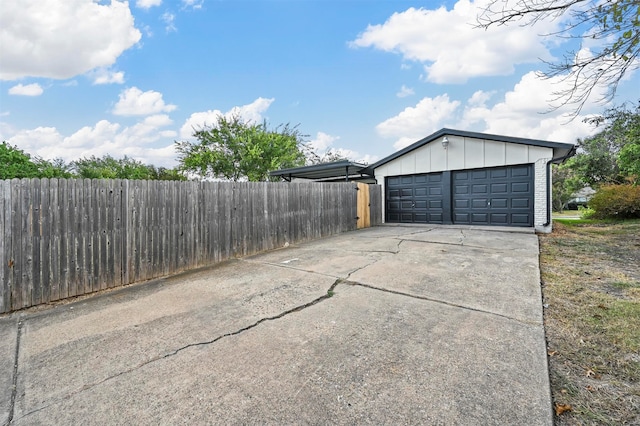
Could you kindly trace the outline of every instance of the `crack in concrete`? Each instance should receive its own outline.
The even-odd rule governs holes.
[[[294,267],[289,263],[283,263],[281,262],[277,263],[246,259],[245,261],[284,268],[312,274],[320,275],[320,276],[333,278],[342,279],[342,278],[332,275],[326,274],[321,272],[313,271],[301,268]],[[374,259],[371,262],[359,267],[348,273],[344,279],[348,279],[352,274],[358,271],[374,264],[380,260],[378,259]],[[398,245],[398,252],[386,251],[373,251],[368,253],[384,253],[397,254],[399,251],[399,246],[402,241]]]
[[[10,424],[13,419],[15,407],[15,401],[17,393],[18,367],[20,348],[22,330],[23,324],[23,320],[21,316],[18,319],[16,338],[16,346],[14,360],[14,364],[12,382],[11,396],[10,400],[9,413],[5,426]]]
[[[405,241],[414,242],[420,243],[429,244],[450,245],[457,246],[462,246],[462,244],[458,242],[459,243],[449,242],[427,241],[423,240],[407,239],[401,241]]]
[[[401,241],[415,242],[418,243],[430,244],[447,245],[461,247],[481,249],[494,252],[501,253],[511,252],[513,250],[508,250],[478,245],[470,244],[464,244],[464,240],[466,239],[466,235],[460,238],[459,242],[450,242],[434,241],[430,241],[411,239],[406,239]]]
[[[152,358],[143,362],[97,382],[87,385],[62,397],[56,399],[43,406],[22,415],[19,419],[25,418],[60,402],[112,380],[137,370],[150,364],[176,355],[184,350],[195,347],[211,345],[225,338],[238,335],[244,332],[254,328],[264,322],[280,319],[290,314],[301,311],[332,297],[335,288],[345,280],[338,278],[329,288],[325,294],[311,301],[284,311],[274,316],[261,318],[252,324],[234,331],[220,335],[211,340],[193,343],[188,344],[163,355]],[[13,402],[15,395],[12,395],[12,408],[9,420],[8,425],[11,423],[13,415]]]
[[[529,321],[494,312],[484,310],[450,302],[439,299],[432,298],[427,296],[422,296],[394,290],[387,289],[354,281],[350,281],[344,280],[341,284],[364,287],[370,289],[383,292],[432,302],[466,310],[497,316],[506,319],[515,321],[523,324],[530,325],[541,326],[543,322]]]
[[[269,262],[250,259],[239,259],[242,261],[260,264],[267,265],[289,269],[307,273],[315,274],[320,276],[332,278],[340,278],[333,275],[331,275],[315,271],[295,267],[288,263],[286,264]]]

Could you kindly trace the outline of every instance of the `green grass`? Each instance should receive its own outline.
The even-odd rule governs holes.
[[[636,225],[640,226],[640,219],[629,219],[625,220],[615,219],[597,219],[567,218],[553,218],[554,223],[559,223],[563,225],[570,226],[585,226],[604,227],[608,225],[623,225],[623,229],[617,230],[617,232],[627,233],[627,227]],[[594,232],[603,232],[596,229]]]

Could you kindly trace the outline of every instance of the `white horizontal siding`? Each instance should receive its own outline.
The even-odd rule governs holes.
[[[533,163],[542,158],[551,158],[553,154],[553,149],[549,148],[479,139],[450,136],[447,150],[443,147],[440,141],[434,141],[389,162],[375,169],[376,179],[380,176],[389,176],[428,173],[449,170],[456,170]]]

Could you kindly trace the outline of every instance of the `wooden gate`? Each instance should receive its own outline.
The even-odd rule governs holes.
[[[364,183],[357,183],[357,187],[358,191],[357,196],[357,229],[366,228],[371,227],[370,214],[370,200],[369,185]]]

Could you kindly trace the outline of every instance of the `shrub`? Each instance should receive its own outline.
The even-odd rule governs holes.
[[[583,219],[590,219],[594,218],[595,212],[592,208],[588,207],[578,206],[578,211],[580,214],[580,218]]]
[[[594,195],[589,202],[589,208],[594,210],[593,218],[605,219],[607,218],[614,219],[640,218],[640,186],[634,185],[607,185],[601,187]]]

